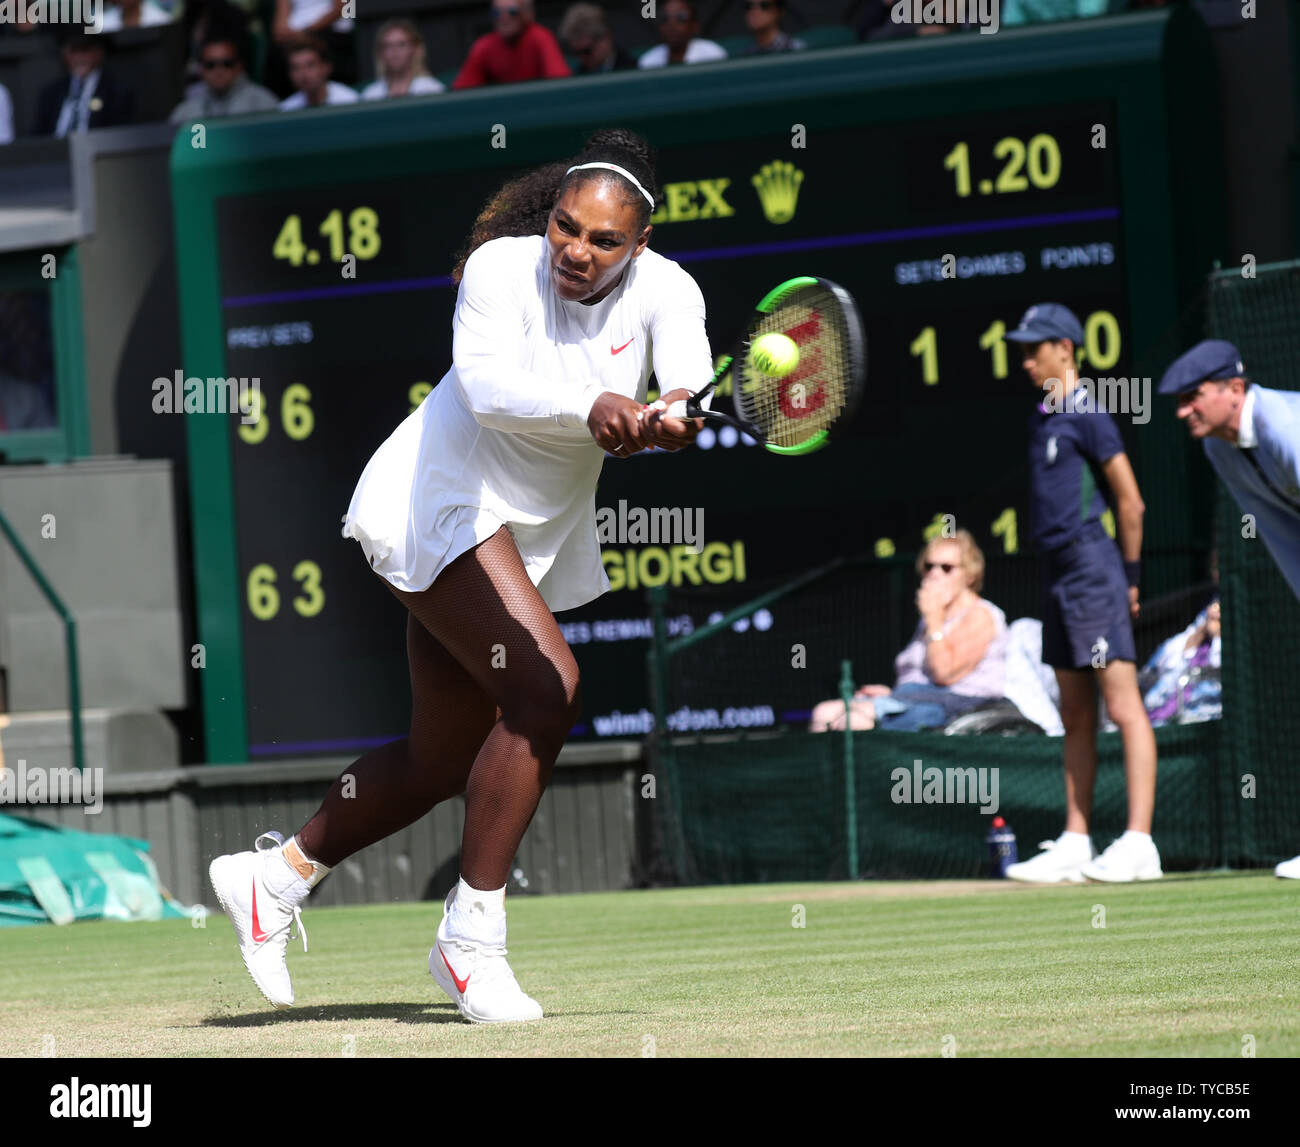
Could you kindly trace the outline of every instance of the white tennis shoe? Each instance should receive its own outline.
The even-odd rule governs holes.
[[[1300,855],[1289,860],[1281,862],[1274,869],[1275,876],[1282,878],[1295,879],[1300,879]]]
[[[1112,883],[1119,883],[1162,879],[1163,874],[1158,850],[1149,836],[1125,833],[1111,844],[1098,858],[1083,867],[1083,875],[1091,880]]]
[[[506,959],[507,950],[503,943],[486,943],[449,932],[451,908],[458,890],[453,888],[444,902],[444,914],[438,930],[435,944],[429,955],[429,969],[438,985],[453,1001],[464,1018],[475,1023],[499,1023],[537,1020],[544,1016],[540,1004],[522,992]],[[496,932],[504,942],[504,920],[486,920],[486,932]]]
[[[278,1010],[293,1005],[294,996],[286,961],[286,947],[295,922],[307,951],[307,936],[299,907],[271,893],[264,879],[267,863],[281,862],[278,853],[284,838],[277,832],[267,832],[256,838],[254,850],[220,856],[209,867],[210,881],[220,903],[234,927],[244,964],[262,994]]]
[[[1039,847],[1042,851],[1031,859],[1008,866],[1005,871],[1007,878],[1028,883],[1046,884],[1067,882],[1072,883],[1085,883],[1083,868],[1097,855],[1090,839],[1080,840],[1078,836],[1063,834],[1059,839],[1040,842]]]

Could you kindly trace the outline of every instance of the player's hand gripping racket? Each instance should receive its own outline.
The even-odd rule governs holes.
[[[706,419],[727,424],[763,443],[771,451],[781,454],[806,454],[823,445],[833,424],[852,416],[864,386],[866,355],[865,338],[858,309],[851,295],[839,285],[822,278],[803,276],[784,281],[761,300],[734,355],[722,357],[710,382],[691,399],[673,402],[665,417]],[[767,334],[785,335],[797,349],[797,363],[781,363],[772,374],[755,364],[755,343]],[[732,377],[732,393],[736,416],[705,409],[699,404],[730,373]]]

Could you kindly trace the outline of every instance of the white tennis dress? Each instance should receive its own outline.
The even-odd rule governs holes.
[[[496,238],[476,249],[465,265],[453,319],[453,364],[440,383],[377,450],[362,473],[344,520],[343,537],[358,539],[372,567],[399,589],[415,592],[427,588],[450,562],[507,525],[532,581],[552,612],[575,608],[609,590],[596,533],[594,493],[604,454],[587,429],[586,420],[599,393],[609,390],[644,403],[652,367],[662,391],[702,388],[713,374],[702,293],[690,274],[648,248],[628,264],[620,284],[602,301],[590,306],[561,299],[554,291],[546,236]]]

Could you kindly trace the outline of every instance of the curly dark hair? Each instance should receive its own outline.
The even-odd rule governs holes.
[[[653,150],[644,138],[627,129],[603,129],[589,136],[579,157],[546,165],[507,182],[494,194],[481,211],[467,240],[458,255],[452,274],[453,281],[459,285],[467,258],[482,244],[500,237],[546,234],[551,211],[562,193],[570,186],[582,186],[597,181],[609,183],[619,189],[626,205],[636,208],[638,233],[648,224],[652,210],[645,197],[622,176],[607,169],[593,169],[565,175],[570,167],[593,162],[613,163],[630,172],[659,204]]]

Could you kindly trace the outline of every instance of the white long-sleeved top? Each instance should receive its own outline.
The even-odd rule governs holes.
[[[343,536],[358,539],[373,567],[399,589],[415,592],[427,588],[447,564],[506,524],[510,529],[530,577],[553,612],[577,607],[609,590],[596,534],[594,492],[604,455],[585,425],[596,398],[607,389],[643,403],[652,369],[662,390],[703,388],[712,373],[703,299],[696,282],[679,265],[647,248],[629,264],[618,287],[594,306],[561,299],[553,290],[549,246],[544,236],[496,239],[478,248],[466,262],[453,319],[453,365],[440,382],[382,445],[365,468],[344,519]]]

